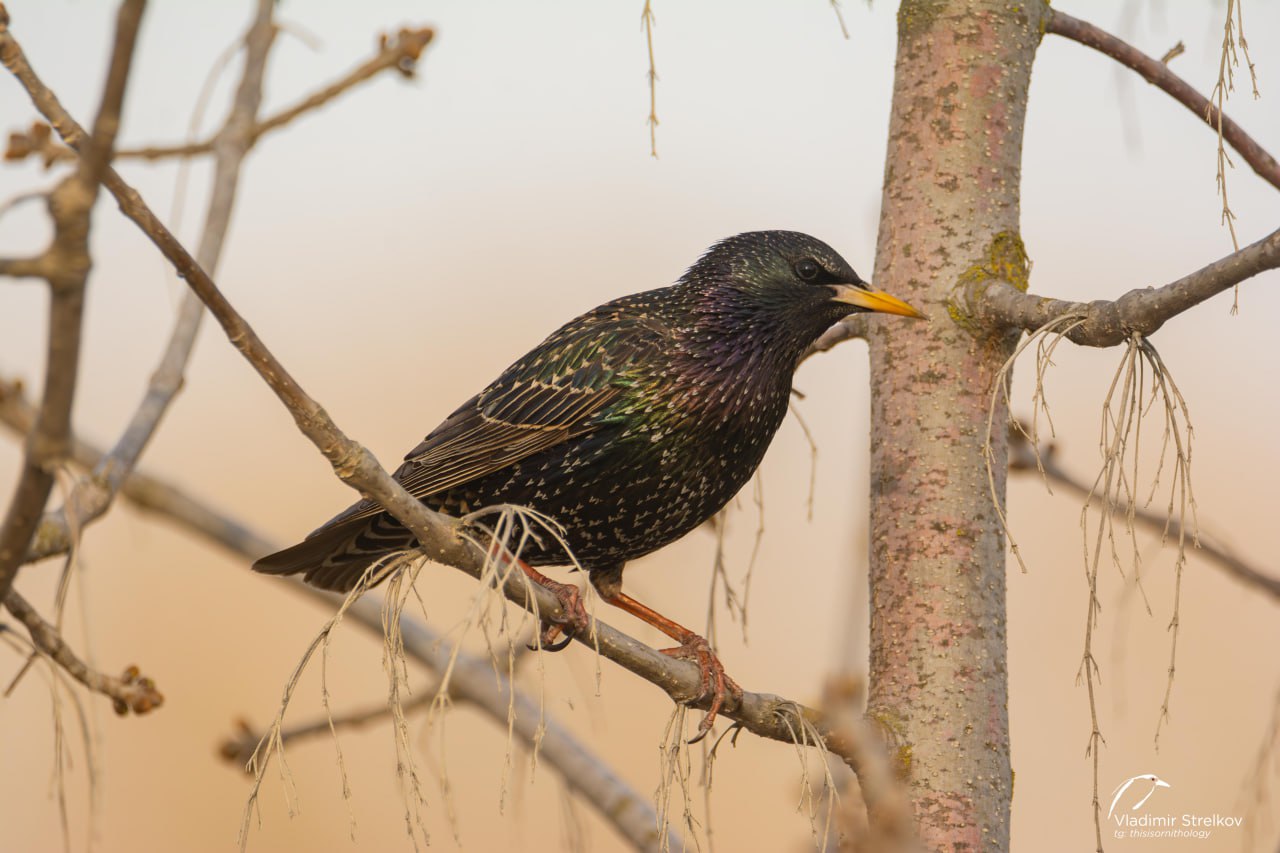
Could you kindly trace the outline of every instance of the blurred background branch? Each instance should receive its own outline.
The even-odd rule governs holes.
[[[1027,433],[1019,428],[1010,428],[1009,433],[1009,466],[1011,471],[1026,476],[1042,476],[1048,484],[1061,486],[1074,495],[1102,502],[1090,484],[1065,470],[1058,461],[1058,447],[1053,441],[1036,448],[1026,437]],[[1228,546],[1217,537],[1201,528],[1194,535],[1196,546],[1192,551],[1206,558],[1209,564],[1225,572],[1250,588],[1266,594],[1273,602],[1280,602],[1280,579],[1234,554]],[[1177,517],[1133,506],[1132,517],[1138,524],[1161,537],[1161,542],[1176,543],[1185,534]],[[1129,507],[1115,502],[1111,507],[1117,516],[1130,512]]]
[[[501,669],[467,652],[459,652],[448,686],[449,698],[472,705],[504,730],[509,724],[529,749],[537,748],[539,757],[549,764],[637,850],[658,849],[657,817],[648,799],[632,789],[620,776],[535,701],[513,686]],[[124,481],[121,494],[134,506],[212,546],[235,555],[244,564],[281,547],[246,524],[162,480],[135,469]],[[436,673],[445,671],[453,644],[429,626],[407,615],[400,616],[406,655]],[[34,410],[22,395],[20,384],[0,379],[0,421],[18,436],[26,433],[32,421]],[[385,631],[381,602],[368,595],[349,608],[347,616],[379,640]],[[341,598],[294,579],[277,579],[272,583],[311,600],[330,613]],[[106,453],[73,436],[73,459],[81,468],[92,469],[100,464]],[[257,746],[259,733],[242,730],[233,750],[224,743],[223,756],[240,758]],[[298,733],[330,732],[328,718],[284,733],[285,741]],[[427,687],[404,710],[432,702],[436,691]],[[356,715],[353,725],[387,713],[385,702],[379,710]],[[681,839],[673,835],[667,840],[671,851],[683,850]],[[94,683],[91,688],[115,696]]]
[[[49,211],[55,228],[51,245],[33,262],[48,283],[50,294],[47,361],[42,403],[27,438],[25,458],[19,480],[0,527],[0,600],[8,594],[53,487],[55,468],[64,460],[70,440],[72,407],[78,374],[85,287],[91,264],[89,252],[90,216],[116,137],[144,1],[128,0],[119,7],[113,50],[96,119],[76,171],[57,186],[49,197]],[[7,9],[0,3],[0,60],[33,94],[33,98],[51,109],[57,100],[34,75],[9,31]]]

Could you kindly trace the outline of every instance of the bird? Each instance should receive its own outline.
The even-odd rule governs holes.
[[[673,284],[608,301],[563,325],[453,412],[406,455],[393,478],[429,508],[458,518],[497,504],[526,507],[557,522],[564,536],[530,536],[519,551],[519,568],[555,594],[565,615],[560,622],[543,624],[543,645],[585,634],[589,623],[576,586],[549,579],[537,567],[576,565],[584,570],[601,598],[657,628],[680,644],[664,653],[698,663],[703,699],[711,697],[698,737],[708,732],[728,693],[741,695],[706,639],[621,592],[624,565],[682,537],[717,513],[752,477],[788,410],[794,372],[805,353],[822,333],[844,317],[864,311],[924,318],[908,303],[870,287],[832,247],[804,233],[773,230],[742,233],[716,242]],[[274,576],[300,573],[314,586],[339,592],[352,590],[369,570],[417,547],[416,537],[378,503],[365,498],[339,513],[296,545],[257,560],[252,568]]]

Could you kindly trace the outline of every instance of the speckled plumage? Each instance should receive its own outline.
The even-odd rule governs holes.
[[[455,411],[408,454],[394,477],[429,507],[456,516],[495,504],[523,504],[560,522],[576,558],[599,587],[617,590],[623,565],[684,535],[720,509],[750,479],[786,413],[793,373],[801,354],[831,323],[862,308],[834,298],[841,288],[867,288],[845,261],[826,244],[797,232],[744,233],[716,244],[674,285],[612,300],[572,320],[508,368],[498,379]],[[373,560],[416,545],[412,535],[376,504],[364,500],[344,511],[296,546],[258,561],[254,569],[277,574],[305,572],[307,581],[328,589],[349,590]],[[521,557],[533,567],[570,562],[560,546],[545,537],[526,546]]]

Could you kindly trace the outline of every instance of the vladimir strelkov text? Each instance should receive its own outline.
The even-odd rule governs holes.
[[[1184,814],[1180,815],[1155,815],[1149,814],[1133,815],[1121,813],[1113,815],[1112,819],[1117,826],[1129,828],[1146,827],[1240,827],[1243,821],[1242,816],[1224,816],[1216,813],[1209,815]]]

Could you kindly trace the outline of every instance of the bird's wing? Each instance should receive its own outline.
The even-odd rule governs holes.
[[[421,499],[484,477],[570,439],[591,432],[610,422],[610,408],[635,381],[630,366],[663,346],[663,329],[642,317],[627,317],[608,304],[568,324],[503,373],[495,382],[454,412],[407,455],[393,476],[414,496]],[[378,503],[366,500],[357,503],[322,527],[375,515],[383,510]]]
[[[512,382],[498,382],[460,408],[407,455],[395,478],[418,498],[444,491],[495,472],[582,433],[595,429],[594,417],[618,397],[622,389],[605,381],[597,386],[575,386],[569,382],[525,379]]]

